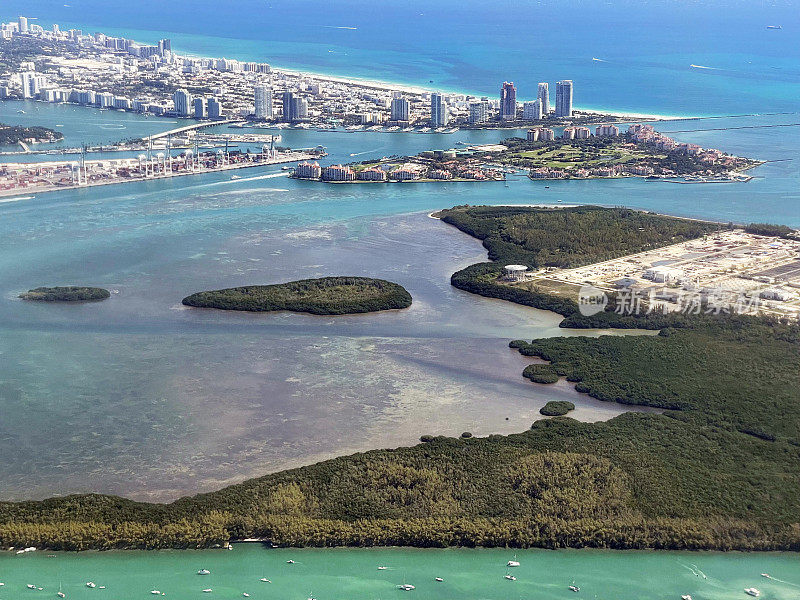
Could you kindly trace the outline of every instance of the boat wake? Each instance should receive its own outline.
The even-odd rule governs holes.
[[[381,146],[381,147],[374,149],[360,152],[356,153],[351,153],[350,156],[353,157],[374,152],[376,152],[386,147],[387,146]]]

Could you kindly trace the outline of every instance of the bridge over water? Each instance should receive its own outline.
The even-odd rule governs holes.
[[[146,139],[154,140],[163,138],[172,135],[176,135],[190,131],[195,130],[238,122],[241,122],[241,119],[227,119],[222,120],[194,123],[194,124],[177,128],[163,132],[150,135]]]

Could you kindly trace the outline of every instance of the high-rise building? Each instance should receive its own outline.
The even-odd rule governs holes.
[[[23,98],[35,98],[39,94],[43,87],[47,86],[47,81],[45,77],[34,72],[27,72],[20,75],[22,87],[22,92]]]
[[[158,44],[158,54],[163,55],[167,52],[171,52],[171,39],[161,39]]]
[[[209,119],[218,119],[222,118],[222,114],[223,108],[222,103],[215,97],[209,97],[207,100],[207,114]]]
[[[489,119],[489,105],[488,100],[482,99],[481,101],[475,102],[471,102],[469,105],[469,113],[468,120],[470,124],[479,124],[487,122]]]
[[[447,125],[448,121],[448,113],[447,106],[443,100],[443,96],[439,93],[433,93],[431,96],[431,125],[435,127],[441,127]]]
[[[515,120],[517,108],[516,103],[516,89],[513,82],[504,82],[501,90],[500,99],[500,118],[503,120]]]
[[[304,120],[308,118],[308,101],[304,98],[299,97],[295,97],[292,102],[292,113],[294,117],[294,120]]]
[[[28,20],[27,18],[23,16],[19,16],[18,20],[19,32],[22,33],[29,33]]]
[[[541,120],[543,116],[542,104],[540,99],[537,98],[537,100],[525,102],[523,106],[523,120]]]
[[[545,116],[549,114],[550,110],[549,99],[549,84],[546,82],[542,82],[538,84],[538,91],[537,98],[540,102],[542,107],[542,112]]]
[[[194,98],[193,99],[193,114],[194,118],[201,119],[208,117],[207,104],[207,100],[203,97],[199,96]]]
[[[192,97],[186,89],[178,89],[173,95],[174,108],[177,115],[182,116],[189,116],[191,111]]]
[[[282,92],[282,100],[283,120],[286,122],[290,122],[296,119],[293,114],[294,93],[289,91]]]
[[[573,88],[573,84],[571,80],[563,80],[556,83],[556,98],[555,117],[572,117]]]
[[[391,99],[390,117],[392,121],[409,121],[410,115],[410,105],[408,100],[401,97]]]
[[[271,119],[273,116],[273,111],[272,92],[271,88],[265,85],[256,85],[254,89],[254,105],[255,109],[254,113],[256,118],[261,119]]]

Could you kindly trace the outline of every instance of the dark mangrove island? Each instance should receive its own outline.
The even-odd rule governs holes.
[[[581,315],[573,298],[547,289],[525,289],[496,282],[504,265],[586,264],[703,235],[725,226],[625,210],[591,207],[557,210],[516,207],[458,207],[442,214],[444,220],[483,240],[492,260],[455,273],[452,283],[471,292],[557,311],[574,327],[634,327],[660,330],[653,336],[560,337],[510,342],[524,356],[542,358],[526,375],[545,382],[564,377],[579,391],[605,401],[657,407],[661,412],[627,413],[604,422],[586,423],[564,416],[536,421],[528,431],[513,435],[444,437],[425,434],[414,447],[359,453],[269,475],[167,504],[141,503],[107,495],[75,495],[38,501],[0,503],[0,546],[35,546],[55,549],[209,547],[251,537],[284,546],[454,546],[567,547],[800,551],[800,324],[786,319],[718,313],[617,315],[612,308],[589,317]]]
[[[61,287],[38,287],[20,295],[19,297],[25,300],[47,302],[64,302],[93,301],[106,299],[110,297],[110,292],[102,288],[79,286],[63,286]]]
[[[571,402],[567,401],[548,401],[545,406],[540,409],[540,414],[547,416],[562,416],[575,409],[575,405]]]
[[[412,304],[412,297],[401,285],[384,280],[362,277],[325,277],[264,286],[248,286],[195,293],[183,299],[182,304],[194,307],[257,312],[276,311],[304,312],[319,315],[336,315],[362,313],[407,308]]]

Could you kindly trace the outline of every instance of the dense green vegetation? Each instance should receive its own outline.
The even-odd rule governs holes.
[[[9,145],[31,139],[37,141],[53,141],[63,139],[63,134],[57,131],[40,126],[32,126],[28,127],[7,125],[0,122],[0,145]]]
[[[629,164],[652,167],[657,174],[668,170],[676,174],[688,174],[703,173],[707,171],[720,172],[731,170],[731,166],[722,164],[712,164],[702,161],[699,157],[686,154],[680,151],[665,151],[646,143],[634,143],[630,135],[624,133],[618,137],[604,136],[595,136],[585,139],[566,139],[558,138],[546,141],[529,141],[523,138],[510,138],[503,141],[508,150],[492,157],[496,161],[524,168],[535,168],[546,167],[570,170],[577,168],[598,168]],[[744,158],[737,158],[734,165],[736,169],[745,169],[761,164],[757,161]]]
[[[787,238],[798,238],[798,231],[789,227],[784,225],[780,225],[760,223],[752,223],[743,228],[749,233],[757,235],[782,237]]]
[[[55,302],[64,302],[85,301],[102,300],[110,297],[110,293],[107,289],[81,286],[64,286],[62,287],[38,287],[18,296],[23,299],[32,301]]]
[[[413,302],[410,295],[401,285],[383,280],[360,277],[325,277],[264,286],[250,286],[195,293],[183,299],[183,305],[196,307],[259,312],[285,310],[323,315],[335,315],[370,312],[383,310],[407,308]]]
[[[606,422],[584,423],[562,416],[535,422],[530,430],[516,435],[454,438],[424,435],[415,447],[365,452],[277,473],[168,504],[139,503],[115,497],[95,495],[72,496],[37,502],[0,503],[0,546],[28,546],[76,549],[126,547],[206,547],[249,536],[284,545],[446,545],[706,549],[800,549],[800,325],[774,320],[724,315],[708,315],[665,322],[658,336],[569,337],[510,342],[521,354],[541,359],[524,373],[535,381],[554,381],[563,376],[582,391],[602,400],[655,407],[660,413],[627,413]],[[532,240],[516,251],[532,260],[546,253]],[[607,248],[586,249],[592,255],[613,251]],[[579,264],[586,260],[565,246]],[[658,243],[657,236],[639,242]]]
[[[555,208],[500,206],[461,206],[442,211],[438,215],[443,221],[481,240],[488,251],[490,260],[506,263],[518,262],[533,268],[550,267],[577,267],[692,239],[719,230],[720,224],[664,216],[631,209],[590,206]]]
[[[575,409],[574,403],[566,401],[548,401],[545,406],[540,409],[540,414],[547,416],[562,416]]]

